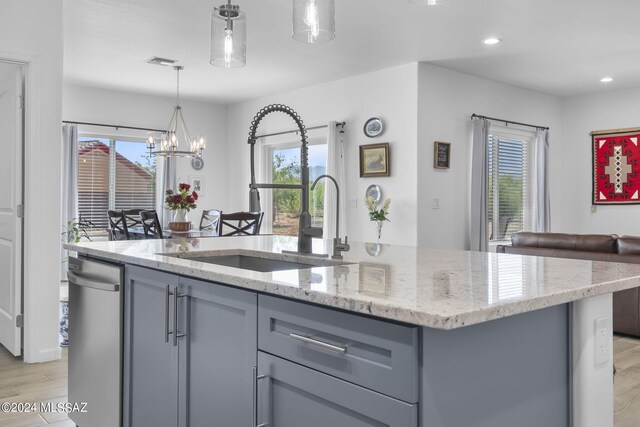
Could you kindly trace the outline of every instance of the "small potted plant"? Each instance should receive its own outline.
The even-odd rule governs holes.
[[[198,200],[198,195],[196,191],[190,192],[190,185],[185,183],[180,183],[176,191],[170,189],[166,191],[165,203],[166,203],[168,209],[174,212],[173,221],[169,222],[169,226],[172,231],[189,231],[191,227],[191,223],[187,217],[187,213],[191,210],[196,208],[197,206],[195,202]]]
[[[381,207],[378,209],[375,199],[370,196],[365,199],[368,208],[370,220],[376,222],[378,240],[380,240],[382,228],[384,221],[389,221],[388,217],[389,211],[390,199],[385,199]]]

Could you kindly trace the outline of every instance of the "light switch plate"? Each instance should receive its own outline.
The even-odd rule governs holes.
[[[440,203],[440,199],[438,198],[433,198],[432,203],[432,209],[439,209]]]

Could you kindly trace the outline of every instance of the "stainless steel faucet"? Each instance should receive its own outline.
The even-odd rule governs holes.
[[[331,176],[327,174],[323,174],[316,178],[311,186],[311,191],[313,191],[316,185],[320,179],[325,178],[329,179],[335,184],[336,190],[336,235],[333,241],[333,253],[331,257],[333,259],[343,259],[341,252],[346,252],[350,250],[350,247],[348,243],[348,238],[349,237],[345,236],[345,243],[342,242],[339,233],[340,209],[340,191],[339,186],[336,180]]]

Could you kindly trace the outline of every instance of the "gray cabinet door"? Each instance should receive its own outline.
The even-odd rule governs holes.
[[[253,369],[256,365],[257,347],[257,294],[217,284],[180,278],[180,293],[187,295],[179,301],[179,330],[186,334],[179,342],[180,376],[180,426],[200,427],[205,426],[215,427],[250,426],[253,419]]]
[[[266,353],[258,352],[258,372],[260,379],[258,383],[258,423],[276,427],[325,427],[329,426],[352,427],[384,427],[417,427],[418,410],[416,404],[410,404],[319,372]]]
[[[164,319],[170,315],[171,310],[165,310],[167,284],[172,291],[177,284],[177,277],[152,270],[127,265],[125,272],[125,321],[123,409],[124,427],[176,427],[178,420],[178,346],[173,346],[172,339],[165,343],[165,320],[171,325],[172,319]]]

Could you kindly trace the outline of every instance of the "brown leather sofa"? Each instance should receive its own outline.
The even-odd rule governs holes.
[[[615,262],[632,263],[640,263],[640,237],[628,236],[584,234],[519,232],[512,235],[512,245],[497,245],[497,252],[528,255]],[[614,332],[636,336],[640,336],[640,287],[613,293],[613,328]]]

